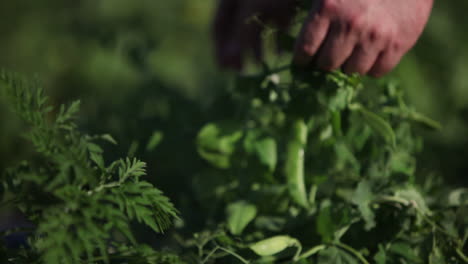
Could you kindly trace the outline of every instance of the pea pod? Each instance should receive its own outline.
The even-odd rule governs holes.
[[[301,206],[307,208],[308,206],[308,201],[304,178],[304,154],[307,141],[307,136],[308,128],[303,119],[299,119],[294,121],[292,126],[291,137],[288,142],[285,165],[285,173],[287,180],[288,190],[290,195],[294,201]]]
[[[336,111],[332,113],[332,126],[335,137],[340,138],[343,136],[342,130],[342,126],[341,113],[337,111]]]

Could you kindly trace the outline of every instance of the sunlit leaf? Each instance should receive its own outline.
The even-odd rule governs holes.
[[[250,222],[255,218],[257,213],[257,209],[255,205],[248,203],[244,201],[240,201],[231,204],[227,207],[226,211],[227,215],[227,223],[229,231],[234,235],[240,235]]]
[[[257,242],[249,247],[251,248],[250,249],[254,251],[257,255],[262,256],[271,256],[279,253],[285,250],[286,248],[297,245],[297,240],[291,237],[287,236],[276,236]]]

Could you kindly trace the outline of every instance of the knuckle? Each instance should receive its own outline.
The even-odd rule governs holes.
[[[393,39],[390,43],[390,49],[394,52],[398,52],[402,50],[403,49],[403,45],[402,41],[397,39]]]
[[[391,28],[387,28],[383,33],[384,33],[385,40],[389,43],[399,42],[400,43],[402,42],[401,38],[398,35],[395,30]]]
[[[372,42],[381,41],[387,38],[387,36],[385,32],[382,28],[378,27],[375,27],[369,30],[369,32],[368,37],[369,35],[369,40]]]
[[[363,30],[364,24],[364,20],[362,15],[360,14],[351,14],[347,19],[347,23],[348,31],[359,32]]]
[[[380,26],[375,26],[369,29],[368,32],[368,37],[371,42],[377,42],[382,44],[383,45],[387,45],[388,43],[392,43],[397,39],[394,34],[392,30],[389,30],[388,28],[378,25]]]

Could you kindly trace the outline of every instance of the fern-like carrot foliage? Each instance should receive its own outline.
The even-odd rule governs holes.
[[[158,189],[141,178],[146,175],[145,163],[136,159],[122,159],[106,164],[99,142],[104,141],[116,144],[115,140],[109,135],[89,136],[78,131],[75,119],[80,107],[80,101],[74,102],[67,106],[62,105],[56,112],[47,102],[47,98],[38,83],[25,80],[17,75],[5,72],[0,72],[0,94],[12,109],[29,128],[23,137],[30,142],[36,154],[33,160],[24,161],[2,173],[3,196],[15,207],[20,208],[25,217],[31,221],[34,227],[29,233],[28,248],[14,251],[4,249],[8,262],[28,261],[28,263],[68,264],[83,263],[109,263],[113,261],[131,260],[131,263],[181,263],[177,257],[166,253],[157,252],[147,246],[138,244],[130,228],[130,222],[136,221],[146,225],[159,234],[172,225],[172,221],[177,218],[177,211],[167,197]]]

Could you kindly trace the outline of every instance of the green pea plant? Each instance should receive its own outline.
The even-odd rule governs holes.
[[[219,263],[214,259],[229,256],[246,263],[467,263],[468,218],[466,189],[446,191],[438,190],[435,178],[426,175],[421,182],[417,176],[416,155],[422,148],[422,139],[415,134],[418,129],[437,129],[441,126],[405,104],[402,90],[393,82],[363,80],[357,76],[347,76],[339,72],[326,73],[280,68],[280,72],[266,69],[264,75],[240,78],[236,87],[231,94],[237,108],[230,119],[213,121],[202,128],[197,139],[199,154],[214,167],[206,175],[218,174],[216,182],[200,185],[200,199],[215,200],[225,207],[225,220],[216,232],[206,233],[201,246],[212,244],[212,251],[200,250],[200,255],[206,258],[199,263]],[[238,252],[245,252],[245,258]]]
[[[404,92],[395,80],[372,80],[355,75],[349,76],[338,71],[327,73],[308,68],[298,69],[290,65],[276,68],[264,62],[262,74],[240,76],[233,87],[214,104],[213,111],[221,104],[231,107],[231,111],[218,116],[201,129],[196,140],[199,155],[213,167],[195,177],[194,185],[201,203],[208,205],[207,209],[213,220],[207,221],[207,228],[184,245],[198,249],[193,263],[365,263],[468,263],[468,202],[467,189],[454,189],[440,188],[441,177],[429,174],[421,174],[418,170],[416,157],[423,147],[423,139],[417,134],[423,129],[441,129],[441,125],[416,111],[405,102]]]

